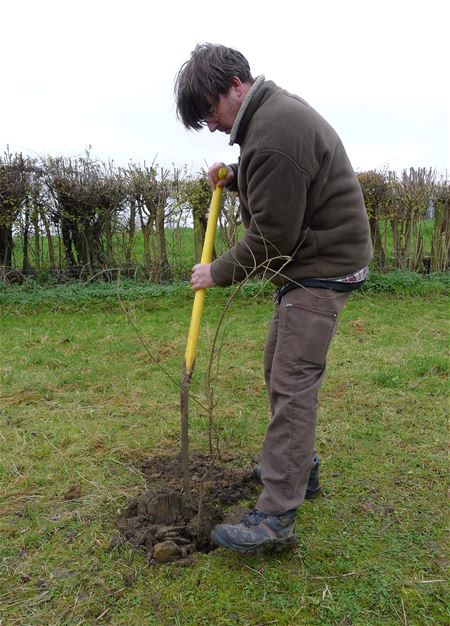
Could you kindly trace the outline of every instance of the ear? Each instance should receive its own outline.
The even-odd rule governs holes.
[[[237,76],[233,76],[231,80],[231,85],[236,91],[236,95],[241,96],[243,91],[243,84],[241,80]]]

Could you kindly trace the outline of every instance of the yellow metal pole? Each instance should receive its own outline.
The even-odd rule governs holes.
[[[185,355],[185,369],[187,378],[191,377],[195,360],[202,314],[205,300],[206,289],[198,289],[195,294]],[[214,246],[216,228],[220,207],[223,187],[216,186],[212,196],[201,260],[201,264],[211,263]],[[220,168],[218,175],[219,179],[224,179],[227,175],[227,168]]]
[[[189,388],[194,366],[202,313],[205,300],[205,289],[198,289],[195,294],[185,356],[181,389],[181,460],[183,479],[183,487],[186,507],[191,506],[191,495],[189,461],[189,433],[188,426]],[[201,260],[201,263],[211,263],[216,229],[223,187],[216,186],[212,196]],[[220,168],[218,175],[219,179],[224,179],[227,175],[227,168]]]

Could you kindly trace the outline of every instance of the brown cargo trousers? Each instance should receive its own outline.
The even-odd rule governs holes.
[[[263,489],[256,506],[258,510],[270,514],[279,514],[298,507],[303,502],[314,455],[314,449],[319,390],[324,377],[327,351],[337,328],[337,318],[351,293],[317,288],[299,287],[284,294],[280,303],[275,303],[275,310],[267,338],[264,355],[265,378],[269,396],[272,416],[265,435],[261,458],[261,474]]]

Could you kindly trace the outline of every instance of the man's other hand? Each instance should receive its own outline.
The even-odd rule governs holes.
[[[215,283],[212,278],[210,268],[211,264],[197,264],[192,268],[191,282],[192,288],[196,290],[204,288],[214,287]]]

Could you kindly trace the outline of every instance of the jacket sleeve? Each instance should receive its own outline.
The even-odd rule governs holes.
[[[233,170],[234,174],[234,178],[233,179],[226,187],[229,191],[237,192],[238,190],[238,169],[239,165],[238,163],[234,163],[232,164],[228,164],[227,168],[228,167]]]
[[[226,286],[243,280],[252,272],[259,273],[268,270],[277,271],[284,266],[301,241],[300,233],[303,221],[309,184],[309,175],[291,159],[276,151],[265,151],[253,155],[246,169],[246,180],[240,182],[246,186],[245,195],[247,199],[250,222],[243,238],[236,245],[213,262],[211,269],[212,278],[217,285]]]

